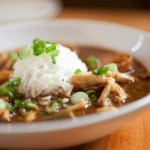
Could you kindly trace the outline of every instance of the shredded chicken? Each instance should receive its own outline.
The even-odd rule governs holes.
[[[110,110],[117,111],[116,107],[112,106],[107,106],[105,107],[98,108],[97,107],[96,112],[102,112]]]
[[[5,81],[9,79],[9,75],[13,72],[12,71],[8,70],[0,70],[0,83]]]
[[[108,97],[111,92],[113,92],[117,94],[118,95],[117,99],[119,100],[117,101],[123,101],[127,96],[127,95],[123,90],[116,82],[125,82],[134,81],[134,78],[132,76],[126,75],[122,73],[117,73],[109,71],[108,71],[107,75],[95,75],[91,72],[84,73],[71,76],[70,80],[72,84],[76,87],[80,89],[86,90],[91,89],[97,90],[101,87],[105,87],[99,99],[98,98],[98,103],[100,103],[104,106],[108,106],[105,103],[106,98]]]
[[[31,122],[35,120],[36,118],[36,114],[37,116],[38,111],[36,111],[32,110],[28,112],[25,118],[25,122]]]
[[[70,111],[71,109],[71,111],[79,109],[81,109],[85,108],[85,106],[87,103],[87,101],[83,99],[81,100],[80,101],[80,102],[65,109],[68,111]]]

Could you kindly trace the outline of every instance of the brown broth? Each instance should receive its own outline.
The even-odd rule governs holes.
[[[125,83],[119,83],[119,84],[129,96],[121,103],[123,104],[118,104],[117,102],[113,102],[113,105],[117,107],[134,101],[146,96],[147,95],[149,94],[150,86],[150,80],[144,79],[139,78],[137,74],[140,73],[144,73],[148,72],[146,68],[139,62],[135,59],[134,60],[134,69],[130,70],[131,71],[127,73],[137,78],[137,81],[133,82]],[[77,53],[78,51],[79,58],[81,58],[86,64],[87,62],[87,58],[92,55],[100,59],[101,63],[101,66],[105,66],[104,65],[109,63],[119,56],[125,55],[127,54],[116,51],[111,50],[107,50],[103,48],[93,47],[77,46],[78,50]],[[96,108],[98,108],[98,105],[97,107],[96,102],[93,102],[85,109],[74,111],[74,115],[77,116],[85,115],[89,114],[94,113],[96,112]],[[63,117],[67,117],[69,116],[57,115],[57,113],[52,113],[52,115],[48,115],[38,114],[38,116],[36,120],[34,121],[41,121],[55,119],[59,119]],[[22,117],[19,113],[15,113],[17,114],[12,115],[11,120],[13,122],[23,122],[23,115]],[[100,96],[103,89],[102,87],[101,89],[96,91],[96,96],[98,97]],[[60,109],[59,110],[59,115],[64,109],[62,108]],[[39,110],[42,110],[44,107],[39,106]],[[91,68],[88,69],[91,70]]]

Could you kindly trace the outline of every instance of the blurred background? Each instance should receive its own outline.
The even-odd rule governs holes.
[[[123,24],[148,31],[150,31],[149,25],[150,23],[150,5],[148,0],[88,0],[34,0],[0,0],[0,24],[5,23],[20,21],[32,20],[41,19],[49,19],[56,18],[54,19],[60,18],[83,19],[89,19],[103,21],[115,22],[116,23]]]
[[[150,9],[150,4],[149,0],[88,0],[90,1],[86,0],[62,0],[62,2],[65,8],[71,7],[86,8],[98,8],[102,9],[100,8],[113,9]]]

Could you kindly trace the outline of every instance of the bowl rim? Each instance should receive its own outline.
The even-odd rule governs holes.
[[[74,128],[86,126],[111,120],[133,112],[143,108],[150,104],[150,94],[140,99],[130,103],[123,106],[118,107],[117,112],[117,113],[114,111],[110,111],[99,113],[90,114],[85,116],[78,117],[74,119],[65,119],[40,122],[24,123],[4,123],[0,124],[0,134],[6,134],[11,133],[16,134],[31,133],[44,132],[48,132],[64,130],[69,130]],[[30,26],[28,27],[36,25],[37,26],[42,24],[43,26],[47,24],[65,24],[84,25],[90,24],[97,25],[105,25],[110,26],[114,28],[121,29],[129,31],[134,31],[132,32],[138,33],[138,32],[143,34],[147,37],[150,38],[150,34],[142,30],[141,30],[131,27],[124,25],[120,25],[120,24],[103,21],[86,20],[82,19],[83,20],[75,19],[58,19],[49,21],[44,19],[39,19],[41,20],[31,21],[26,21],[14,23],[9,23],[1,25],[0,26],[0,31],[5,30],[12,28],[16,28],[26,26],[24,27]]]

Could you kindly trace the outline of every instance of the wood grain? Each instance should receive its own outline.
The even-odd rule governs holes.
[[[150,110],[132,122],[131,123],[126,125],[115,132],[107,136],[90,143],[70,148],[62,149],[65,150],[129,150],[149,150],[150,148]],[[80,9],[66,9],[56,18],[61,18],[82,19],[87,19],[103,21],[107,21],[115,23],[117,23],[129,26],[140,29],[145,31],[150,32],[150,11],[141,11],[121,10],[106,10]]]

